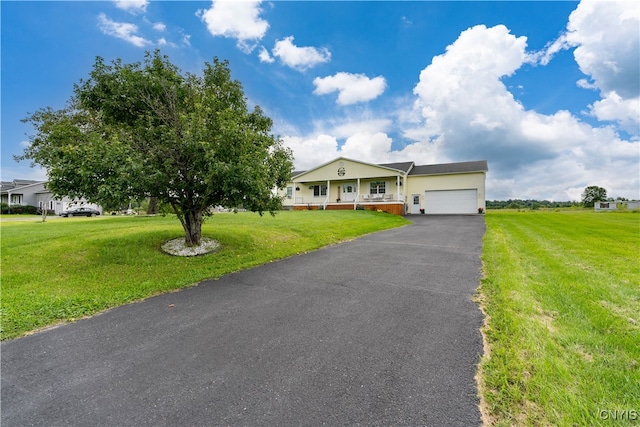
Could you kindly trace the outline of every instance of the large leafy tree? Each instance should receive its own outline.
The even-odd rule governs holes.
[[[292,155],[271,132],[272,121],[257,107],[249,111],[241,84],[231,78],[228,62],[215,59],[212,64],[206,62],[202,75],[184,74],[165,57],[157,51],[146,54],[143,63],[123,64],[120,59],[108,64],[98,57],[89,78],[75,85],[71,99],[63,110],[42,109],[23,120],[33,124],[36,132],[30,139],[31,144],[17,160],[27,159],[47,169],[50,190],[58,196],[83,197],[90,201],[110,205],[118,205],[132,198],[153,197],[173,208],[184,228],[186,245],[200,245],[202,222],[213,206],[243,207],[261,214],[266,211],[274,214],[281,206],[281,199],[274,194],[273,189],[283,187],[289,179],[292,168]]]
[[[595,202],[601,201],[605,201],[607,198],[607,191],[605,188],[597,186],[589,186],[585,188],[582,194],[582,203],[584,207],[594,207]]]

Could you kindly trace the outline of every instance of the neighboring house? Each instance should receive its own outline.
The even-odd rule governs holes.
[[[373,164],[341,157],[306,171],[293,173],[292,181],[280,195],[284,196],[283,205],[286,209],[302,210],[307,209],[348,210],[360,208],[378,210],[400,215],[409,214],[470,214],[485,210],[485,184],[488,168],[486,160],[481,161],[428,165],[416,165],[412,162]]]
[[[53,198],[53,194],[46,188],[47,181],[19,180],[14,180],[9,182],[5,181],[0,182],[0,202],[8,204],[10,207],[15,205],[28,206],[33,206],[39,209],[45,208],[58,214],[75,206],[85,206],[97,209],[102,213],[101,206],[81,200],[73,200],[66,197],[57,200]]]

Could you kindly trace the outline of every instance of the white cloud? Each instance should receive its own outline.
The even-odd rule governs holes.
[[[626,29],[626,22],[636,20],[637,12],[624,12],[618,3],[608,11],[602,11],[602,22],[596,21],[595,16],[603,4],[586,1],[587,9],[580,11],[585,3],[581,3],[568,26],[574,33],[563,36],[541,53],[527,52],[527,38],[513,34],[503,25],[488,28],[482,25],[467,29],[422,71],[411,100],[404,98],[390,121],[375,113],[315,123],[315,133],[305,136],[286,136],[283,141],[294,150],[296,169],[308,169],[341,155],[376,163],[414,160],[417,164],[424,164],[486,159],[489,164],[487,199],[530,198],[556,200],[578,200],[587,185],[602,185],[612,197],[640,198],[640,142],[637,129],[640,110],[637,94],[637,45],[637,22],[633,35]],[[555,52],[567,48],[576,48],[576,60],[587,78],[578,81],[579,87],[600,89],[601,99],[588,107],[592,115],[607,122],[599,125],[589,124],[570,112],[561,110],[546,115],[527,109],[517,101],[503,82],[504,78],[518,73],[524,64],[551,61]],[[399,148],[392,144],[391,131],[414,142]],[[323,87],[316,85],[316,91],[339,91],[337,83]],[[588,28],[579,23],[578,16],[591,22]],[[620,129],[625,129],[633,135],[629,140]],[[413,109],[402,107],[414,101]],[[630,81],[635,72],[635,82]]]
[[[567,43],[575,47],[574,56],[582,72],[589,76],[593,82],[592,85],[600,90],[602,100],[591,105],[591,113],[600,120],[616,121],[627,131],[636,137],[639,135],[640,117],[640,39],[637,34],[640,23],[640,7],[634,2],[625,0],[617,1],[601,1],[590,0],[582,1],[570,16],[566,35]]]
[[[390,153],[392,141],[390,137],[384,133],[379,132],[375,133],[363,132],[355,134],[347,139],[340,150],[340,155],[348,158],[352,158],[371,163],[381,163],[389,161],[388,154]]]
[[[338,156],[338,140],[333,136],[322,134],[310,137],[288,136],[281,137],[285,146],[291,148],[294,154],[294,162],[296,170],[306,170],[317,166]]]
[[[202,19],[211,35],[216,36],[222,36],[228,38],[233,38],[237,40],[237,45],[244,53],[250,53],[257,46],[257,42],[263,38],[269,26],[268,22],[259,17],[262,10],[260,7],[262,0],[213,0],[211,8],[204,10],[198,10],[196,15]]]
[[[261,47],[260,51],[258,56],[259,56],[260,61],[266,63],[273,63],[275,60],[269,53],[267,49],[263,47]]]
[[[416,105],[424,119],[424,127],[438,152],[440,159],[459,160],[485,159],[489,160],[488,196],[498,198],[521,197],[543,198],[568,196],[570,188],[583,188],[598,180],[609,183],[610,193],[623,193],[630,197],[638,197],[638,157],[640,146],[638,142],[621,140],[611,126],[592,127],[566,111],[561,111],[548,115],[526,110],[514,98],[501,81],[501,77],[513,74],[529,59],[526,49],[526,38],[513,36],[505,26],[492,27],[476,26],[463,32],[455,42],[447,47],[446,53],[436,57],[422,72],[414,91],[418,98]],[[608,104],[598,104],[595,108],[608,109],[627,108],[611,98]]]
[[[146,9],[149,4],[149,0],[114,0],[115,6],[130,13],[134,14],[145,13]]]
[[[579,200],[581,191],[588,185],[601,185],[614,197],[640,198],[640,141],[623,139],[614,125],[592,126],[567,111],[560,110],[552,114],[543,114],[527,109],[514,98],[502,81],[502,77],[512,75],[531,59],[525,37],[513,36],[505,26],[494,27],[476,26],[465,31],[421,72],[419,82],[414,89],[415,103],[413,112],[404,109],[398,114],[394,123],[369,117],[346,117],[342,122],[317,124],[315,134],[304,137],[284,137],[285,144],[293,149],[297,168],[307,169],[341,155],[376,163],[414,160],[417,164],[423,164],[488,159],[487,199],[529,198],[559,200]],[[631,108],[626,98],[609,94],[593,106],[594,113],[602,117],[620,117]],[[393,149],[390,134],[398,124],[403,127],[398,133],[415,141],[399,149]]]
[[[401,150],[392,150],[393,140],[386,132],[360,130],[351,134],[342,145],[334,134],[320,133],[304,137],[296,136],[283,136],[284,145],[292,149],[295,157],[294,161],[296,170],[304,170],[312,168],[340,156],[373,163],[382,163],[414,161],[418,164],[430,164],[440,162],[435,145],[431,144],[416,143],[408,145]]]
[[[590,108],[591,113],[600,120],[605,120],[618,122],[622,128],[632,135],[638,135],[638,128],[640,117],[640,98],[636,97],[628,99],[623,99],[614,91],[605,94],[603,99],[595,102]]]
[[[367,162],[378,163],[390,162],[389,158],[392,140],[384,133],[359,132],[347,138],[340,148],[336,136],[324,134],[306,137],[287,136],[283,138],[284,145],[292,149],[295,157],[295,167],[299,170],[310,169],[334,158],[342,156]]]
[[[162,22],[157,22],[152,25],[153,29],[157,31],[164,32],[166,29],[166,24],[165,24]]]
[[[640,8],[635,2],[626,0],[616,1],[611,0],[603,1],[597,1],[587,0],[580,3],[576,9],[570,16],[567,28],[567,42],[573,46],[577,46],[574,52],[574,56],[582,72],[590,76],[601,90],[606,93],[615,91],[621,96],[625,98],[638,96],[640,89],[640,40],[638,36],[638,29],[640,25]]]
[[[296,70],[303,71],[322,63],[328,62],[331,58],[331,54],[329,50],[325,48],[305,47],[299,47],[293,44],[294,36],[289,36],[281,40],[276,41],[274,48],[272,52],[273,56],[279,58],[282,63]]]
[[[104,13],[103,13],[98,16],[100,30],[105,34],[124,40],[136,46],[141,47],[147,46],[152,44],[152,42],[136,34],[138,31],[138,26],[130,23],[122,23],[113,21],[107,17]]]
[[[177,46],[175,43],[168,41],[163,37],[161,37],[157,39],[156,44],[159,46],[167,46],[175,48]]]
[[[591,78],[578,80],[577,86],[587,89],[598,89],[603,99],[590,106],[591,114],[601,120],[618,122],[626,131],[638,137],[640,122],[640,77],[640,39],[637,34],[640,23],[640,9],[635,2],[626,0],[583,0],[571,14],[567,26],[567,32],[546,47],[545,51],[532,55],[534,61],[546,65],[559,50],[574,48],[574,57],[582,72]]]
[[[339,123],[334,123],[329,132],[339,138],[348,138],[356,134],[363,133],[382,133],[388,131],[392,124],[391,120],[382,118],[375,119],[371,118],[372,119],[360,118],[360,119],[348,117],[347,119]]]
[[[344,72],[340,72],[332,76],[314,79],[313,83],[316,87],[313,94],[323,95],[338,91],[339,94],[336,102],[341,105],[348,105],[356,103],[369,101],[376,98],[382,94],[386,87],[386,82],[384,78],[380,76],[371,79],[363,74],[353,74]]]

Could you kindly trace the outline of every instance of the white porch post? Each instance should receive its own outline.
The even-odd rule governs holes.
[[[397,197],[398,202],[400,199],[400,177],[398,174],[396,177],[396,181]]]
[[[330,180],[327,180],[327,195],[325,199],[324,208],[325,210],[327,205],[329,202],[330,204],[331,197],[330,184]]]

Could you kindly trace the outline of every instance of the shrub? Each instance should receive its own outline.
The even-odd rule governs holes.
[[[32,215],[38,214],[38,208],[33,206],[23,205],[12,205],[10,206],[5,203],[0,204],[0,209],[2,214],[34,214]]]

